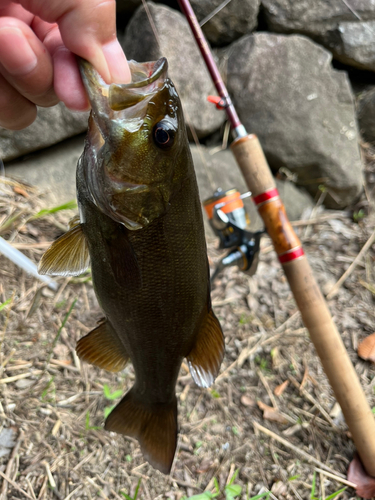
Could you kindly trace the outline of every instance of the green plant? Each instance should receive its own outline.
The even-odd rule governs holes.
[[[90,416],[89,411],[87,411],[86,416],[85,423],[85,427],[86,431],[91,430],[100,430],[101,428],[102,427],[96,426],[91,426],[90,423]]]
[[[51,402],[55,400],[55,394],[56,392],[55,387],[53,383],[55,377],[53,375],[47,384],[46,388],[43,390],[40,397],[42,402]],[[47,400],[47,395],[50,395],[48,394],[52,394],[53,397],[50,399],[49,397]]]
[[[122,390],[116,390],[112,392],[110,388],[107,384],[103,384],[103,391],[104,397],[108,400],[112,401],[115,399],[119,398],[122,394]],[[106,419],[113,409],[114,409],[115,405],[110,405],[112,406],[106,406],[103,411],[104,412],[104,416]]]
[[[359,210],[353,213],[353,221],[357,223],[361,221],[365,216],[365,211],[362,209]]]
[[[37,219],[44,217],[44,216],[52,214],[62,210],[72,209],[76,209],[77,205],[76,201],[71,201],[64,204],[54,207],[50,209],[43,209],[38,212],[31,217],[30,220]]]
[[[222,492],[220,489],[220,487],[216,478],[214,478],[215,491],[213,492],[208,491],[188,498],[184,496],[182,500],[208,500],[213,499],[221,495],[225,495],[225,500],[233,500],[241,494],[242,488],[240,485],[233,484],[240,470],[236,470],[228,484],[227,484]],[[260,498],[265,495],[261,495],[256,498]],[[253,500],[252,498],[247,500]]]
[[[322,498],[320,496],[319,498],[315,496],[316,480],[316,471],[314,471],[313,479],[312,483],[312,487],[310,495],[310,499],[313,500],[322,500]],[[325,497],[325,500],[331,500],[333,499],[341,493],[346,490],[346,487],[344,487],[339,490],[335,492],[330,495]]]
[[[4,309],[7,305],[11,303],[13,299],[13,297],[11,297],[11,298],[0,304],[0,311]]]
[[[141,477],[138,482],[137,486],[135,490],[134,497],[132,497],[124,492],[122,491],[118,492],[127,500],[136,500],[138,495],[139,490],[141,483]]]

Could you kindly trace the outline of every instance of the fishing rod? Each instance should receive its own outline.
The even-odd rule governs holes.
[[[234,137],[231,148],[249,189],[252,193],[252,198],[263,221],[284,271],[301,314],[302,320],[307,328],[337,400],[340,405],[360,458],[368,474],[375,477],[375,420],[360,383],[359,379],[332,318],[324,298],[313,275],[312,270],[303,250],[302,246],[287,217],[284,206],[279,196],[275,181],[267,162],[258,138],[255,134],[248,134],[240,120],[216,65],[210,49],[191,6],[189,0],[179,0],[180,7],[188,22],[219,96],[215,104],[226,111]]]

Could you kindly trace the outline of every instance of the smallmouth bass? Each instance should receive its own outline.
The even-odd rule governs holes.
[[[156,468],[165,473],[170,472],[177,444],[177,405],[175,387],[182,360],[186,358],[194,381],[203,388],[211,385],[218,373],[224,352],[224,340],[220,325],[211,308],[209,272],[201,208],[193,164],[187,138],[180,100],[173,84],[167,76],[167,60],[163,58],[156,62],[139,64],[131,60],[132,83],[123,85],[107,85],[89,63],[80,61],[81,73],[92,108],[84,150],[77,167],[77,192],[79,215],[71,221],[69,231],[54,242],[42,257],[39,267],[40,274],[59,275],[79,275],[91,264],[93,285],[104,317],[97,327],[77,342],[77,353],[81,359],[104,369],[115,372],[123,369],[130,358],[136,377],[135,384],[106,419],[105,429],[136,438],[146,459]]]

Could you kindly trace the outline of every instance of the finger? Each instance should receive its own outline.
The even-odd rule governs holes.
[[[30,25],[34,17],[32,13],[23,8],[21,5],[11,2],[4,3],[4,0],[0,0],[0,16],[2,17],[6,16],[9,17],[13,17],[18,19],[24,22],[25,24]]]
[[[115,81],[119,83],[125,83],[130,81],[130,71],[123,51],[116,37],[115,14],[116,5],[115,0],[50,0],[46,3],[39,0],[18,0],[26,9],[35,14],[45,21],[52,23],[58,22],[63,42],[69,50],[92,63],[107,82]]]
[[[51,56],[29,26],[22,22],[16,19],[8,17],[0,18],[0,71],[4,78],[22,95],[32,102],[41,106],[50,106],[57,103],[58,99],[53,88],[53,68]]]
[[[81,111],[89,109],[89,104],[80,75],[76,58],[64,45],[61,36],[58,25],[45,22],[38,17],[35,17],[31,25],[32,29],[47,49],[52,57],[54,70],[54,87],[56,95],[68,108]]]
[[[0,75],[0,126],[13,130],[19,130],[28,126],[34,121],[37,115],[37,107],[20,94]]]

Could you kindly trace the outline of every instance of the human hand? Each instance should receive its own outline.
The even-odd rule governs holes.
[[[61,100],[69,109],[80,110],[88,109],[89,105],[84,89],[74,54],[88,60],[99,72],[106,82],[126,83],[130,81],[130,71],[123,51],[116,37],[115,14],[116,5],[115,0],[0,0],[0,126],[14,130],[25,128],[33,122],[37,115],[36,105],[45,107],[52,106]]]

